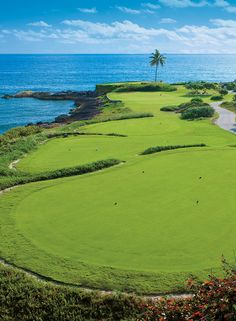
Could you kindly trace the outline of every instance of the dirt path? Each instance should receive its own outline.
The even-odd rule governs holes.
[[[15,166],[19,163],[20,159],[18,159],[9,164],[9,169],[13,170],[14,169],[15,171]]]
[[[19,267],[13,264],[12,264],[1,258],[0,259],[0,264],[6,267],[8,267],[13,268],[22,273],[33,279],[46,284],[50,284],[54,286],[65,286],[73,288],[76,288],[82,291],[85,291],[90,292],[95,291],[101,295],[101,296],[112,295],[113,295],[117,294],[117,291],[111,291],[99,289],[96,289],[81,287],[78,285],[62,282],[49,278],[39,274],[27,269]],[[144,299],[156,301],[157,301],[164,297],[176,299],[183,299],[190,298],[193,296],[190,294],[184,293],[186,294],[169,294],[149,295],[145,295],[141,297]],[[122,292],[122,294],[127,295],[131,295],[134,293],[128,293]]]
[[[235,117],[236,117],[235,113],[221,107],[219,106],[223,103],[221,102],[215,102],[210,104],[219,115],[219,118],[215,121],[215,125],[216,124],[223,129],[224,129],[233,133],[236,134],[236,124]]]

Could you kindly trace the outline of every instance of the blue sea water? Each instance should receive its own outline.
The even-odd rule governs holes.
[[[50,91],[73,90],[94,90],[96,83],[103,83],[120,81],[147,80],[153,80],[154,75],[154,71],[149,65],[149,55],[0,55],[0,95],[25,90]],[[163,68],[159,70],[159,79],[167,82],[192,81],[198,80],[215,81],[233,81],[236,77],[236,55],[167,55],[167,65]],[[38,121],[51,121],[59,114],[68,112],[73,103],[71,102],[48,102],[31,99],[15,100],[4,100],[0,98],[0,132],[3,132],[12,127]]]

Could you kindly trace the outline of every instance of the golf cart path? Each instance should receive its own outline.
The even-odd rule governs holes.
[[[236,134],[236,123],[235,119],[236,115],[235,113],[221,107],[219,106],[223,103],[221,102],[215,102],[210,104],[214,109],[219,115],[219,118],[214,123],[223,129],[231,132],[235,134]]]

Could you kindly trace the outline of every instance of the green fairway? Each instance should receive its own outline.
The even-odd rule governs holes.
[[[235,143],[235,139],[234,135],[228,133],[215,126],[210,125],[211,121],[207,120],[197,121],[193,122],[181,120],[177,114],[161,112],[160,108],[165,105],[176,104],[183,102],[189,101],[190,97],[185,97],[186,91],[181,86],[177,92],[165,93],[128,93],[122,94],[114,93],[110,94],[110,98],[124,101],[126,107],[138,112],[151,112],[156,116],[152,118],[133,119],[100,123],[82,127],[83,132],[108,134],[109,133],[116,133],[128,135],[128,137],[88,136],[83,136],[54,139],[40,146],[39,149],[21,160],[17,166],[19,170],[35,172],[73,166],[107,158],[119,158],[123,160],[131,160],[143,150],[155,145],[197,144],[202,142],[211,146],[223,146],[231,143]],[[67,126],[67,130],[73,130],[78,129],[75,122],[74,124]]]
[[[167,93],[111,93],[109,98],[122,100],[125,106],[136,112],[152,112],[155,117],[149,118],[114,121],[83,126],[83,132],[108,134],[113,133],[125,134],[129,137],[97,136],[93,135],[51,139],[21,160],[16,168],[26,171],[36,172],[74,166],[108,158],[115,158],[126,161],[122,165],[95,173],[82,176],[30,184],[20,187],[0,197],[0,216],[1,236],[0,256],[16,264],[61,281],[97,288],[101,288],[147,292],[166,292],[183,290],[186,278],[193,274],[203,279],[212,269],[219,271],[221,254],[231,262],[236,245],[235,188],[236,174],[235,170],[236,148],[229,146],[236,144],[236,136],[213,125],[211,120],[186,121],[180,119],[178,114],[161,112],[160,108],[165,105],[177,104],[190,100],[182,86],[178,91]],[[186,148],[161,152],[153,155],[138,156],[143,150],[155,146],[201,144],[207,144],[205,148]],[[67,130],[77,130],[77,123],[65,126]]]

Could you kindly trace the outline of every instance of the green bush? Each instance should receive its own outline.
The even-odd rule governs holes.
[[[190,108],[195,107],[204,107],[202,106],[208,107],[209,105],[209,104],[202,102],[204,101],[200,98],[194,98],[189,102],[183,103],[177,106],[175,105],[169,106],[165,106],[160,109],[162,111],[167,111],[169,112],[174,111],[178,111],[182,112]]]
[[[211,99],[211,100],[216,101],[220,101],[224,99],[222,95],[214,95],[216,96],[212,96]]]
[[[212,107],[202,106],[202,107],[195,108],[197,107],[190,108],[186,110],[181,114],[181,118],[187,120],[187,119],[191,120],[201,118],[212,117],[214,114],[214,110]]]
[[[160,109],[162,111],[169,112],[178,111],[179,110],[179,106],[173,105],[169,106],[165,106]]]
[[[146,321],[224,321],[235,321],[236,303],[236,278],[235,269],[229,270],[223,278],[218,278],[214,276],[210,276],[208,280],[202,283],[198,282],[194,279],[190,279],[187,283],[188,291],[194,295],[187,298],[163,298],[159,300],[153,300],[145,298],[141,298],[134,295],[101,293],[96,291],[87,291],[75,288],[57,285],[40,281],[29,276],[17,269],[0,265],[0,319],[4,321],[102,321],[129,321],[133,320]]]
[[[234,90],[232,91],[236,90],[236,82],[228,82],[230,83],[225,83],[224,85],[229,92],[230,89],[230,91]]]
[[[192,98],[191,100],[191,104],[192,103],[202,104],[203,103],[203,99],[198,97],[194,98]]]
[[[208,89],[206,90],[212,89],[216,89],[218,85],[219,84],[207,82],[202,81],[198,81],[196,82],[189,82],[185,84],[185,87],[188,89],[197,90],[201,90]]]
[[[135,91],[150,92],[160,91],[169,92],[175,91],[178,89],[177,88],[169,84],[164,83],[160,82],[156,83],[148,82],[138,83],[130,82],[126,82],[128,83],[123,83],[99,85],[96,86],[96,91],[101,95],[114,91],[117,92],[131,92]]]
[[[189,145],[178,145],[162,146],[158,146],[149,148],[143,151],[140,155],[146,155],[160,152],[169,150],[185,148],[198,147],[204,147],[207,145],[203,144],[191,144]]]
[[[127,135],[116,133],[110,133],[104,134],[100,133],[84,132],[63,132],[61,133],[51,133],[47,135],[48,140],[49,139],[56,138],[66,138],[70,136],[107,136],[124,137],[128,137]]]
[[[225,89],[220,89],[219,92],[220,95],[223,96],[227,95],[228,93],[229,92]]]
[[[23,185],[32,182],[42,181],[67,177],[86,174],[101,170],[107,168],[117,165],[121,163],[121,161],[116,159],[106,159],[108,160],[103,160],[83,165],[73,167],[69,168],[65,168],[47,172],[43,172],[39,174],[24,174],[24,175],[19,172],[13,178],[9,178],[6,180],[0,181],[0,190],[1,190],[18,185]]]
[[[0,145],[2,141],[11,140],[20,138],[25,137],[36,134],[37,134],[43,131],[42,130],[39,126],[27,126],[23,127],[18,127],[11,129],[2,135],[0,135]]]
[[[140,312],[140,307],[141,299],[132,295],[114,294],[106,294],[102,295],[98,292],[94,291],[86,291],[70,287],[52,285],[49,281],[48,283],[35,280],[24,273],[12,268],[0,266],[0,320],[5,321],[97,321],[108,321],[131,320],[134,316],[136,320]]]
[[[183,103],[178,106],[180,111],[182,112],[190,108],[197,108],[201,107],[205,106],[203,107],[208,107],[209,105],[208,103],[204,103],[204,102],[197,100],[193,99],[189,102]]]

